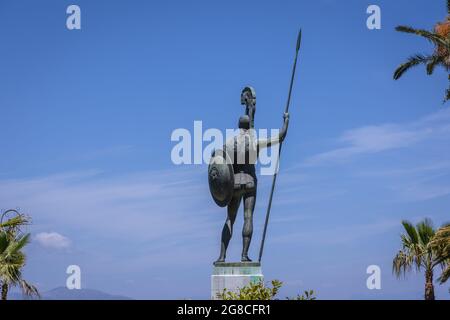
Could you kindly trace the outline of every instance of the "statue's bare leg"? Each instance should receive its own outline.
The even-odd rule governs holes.
[[[248,252],[252,236],[253,230],[253,213],[255,205],[256,195],[256,191],[252,191],[244,195],[244,224],[242,233],[243,239],[243,247],[241,259],[242,262],[249,262],[252,260],[248,256]]]
[[[232,237],[233,225],[235,221],[242,197],[240,193],[235,193],[235,194],[228,205],[227,212],[227,218],[222,231],[221,245],[220,256],[216,262],[224,262],[226,257],[226,253],[231,237]]]

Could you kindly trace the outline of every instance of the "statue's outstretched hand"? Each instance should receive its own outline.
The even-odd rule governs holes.
[[[289,123],[289,113],[285,112],[283,115],[284,123],[280,133],[280,141],[283,141],[287,133],[287,131]]]

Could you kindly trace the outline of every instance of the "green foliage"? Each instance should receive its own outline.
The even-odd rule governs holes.
[[[39,293],[36,287],[30,284],[22,278],[22,269],[26,262],[26,257],[22,249],[29,243],[30,235],[29,233],[22,235],[19,232],[19,227],[29,222],[29,219],[22,215],[19,215],[6,221],[0,225],[0,276],[1,298],[2,300],[6,300],[9,289],[13,286],[18,286],[21,288],[24,295],[31,296],[35,295],[39,297]]]
[[[397,80],[407,71],[412,67],[421,64],[426,64],[427,66],[427,70],[428,74],[431,74],[433,69],[436,65],[436,63],[431,63],[434,58],[433,56],[426,56],[418,54],[415,55],[410,57],[409,57],[407,61],[399,66],[395,71],[393,76],[395,80]]]
[[[448,224],[438,229],[431,242],[430,241],[430,245],[433,249],[437,253],[438,259],[444,265],[444,269],[441,275],[438,279],[442,285],[444,283],[450,278],[450,224]]]
[[[29,217],[20,214],[7,220],[4,222],[0,223],[0,229],[4,229],[2,230],[6,232],[9,230],[23,226],[29,224],[30,220]]]
[[[425,268],[425,271],[431,271],[437,259],[429,242],[435,233],[432,227],[431,220],[426,219],[420,222],[415,226],[408,221],[402,221],[402,224],[406,232],[400,236],[401,238],[402,248],[393,260],[393,272],[399,277],[411,270],[414,265],[418,271]]]
[[[276,295],[281,287],[283,282],[276,280],[272,280],[271,283],[272,287],[266,287],[262,281],[253,282],[246,286],[238,289],[238,292],[228,291],[226,288],[220,296],[221,300],[273,300]]]
[[[401,221],[405,231],[401,236],[402,249],[397,254],[393,260],[393,272],[399,277],[412,270],[413,266],[418,271],[425,270],[425,299],[430,300],[434,300],[433,276],[435,266],[440,266],[445,269],[439,279],[442,283],[446,281],[449,275],[450,251],[450,231],[448,225],[441,228],[436,232],[433,228],[431,220],[425,219],[415,226],[411,223],[407,221]]]
[[[426,68],[426,73],[429,75],[433,74],[436,66],[441,66],[448,72],[450,69],[450,34],[448,30],[450,21],[450,13],[448,9],[450,5],[450,0],[447,0],[447,11],[449,15],[444,22],[436,24],[434,30],[430,31],[422,29],[418,29],[408,26],[397,26],[396,30],[400,32],[412,34],[422,37],[431,43],[435,49],[432,54],[426,55],[417,54],[411,57],[404,63],[400,64],[398,68],[395,71],[393,77],[396,80],[400,78],[404,73],[413,67],[422,64],[424,64]],[[450,99],[450,88],[445,91],[444,103]]]
[[[271,280],[271,286],[265,286],[262,281],[251,283],[245,287],[239,288],[237,292],[229,291],[226,289],[224,289],[223,293],[219,295],[219,298],[223,300],[275,300],[278,293],[283,284],[280,280]],[[315,294],[313,290],[303,292],[305,293],[289,300],[315,300]]]
[[[291,298],[287,297],[287,300],[299,300],[303,301],[310,300],[316,300],[315,293],[313,290],[306,291],[306,289],[303,294],[300,295],[300,294],[293,298]]]

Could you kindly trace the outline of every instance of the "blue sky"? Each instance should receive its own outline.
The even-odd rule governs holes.
[[[427,216],[438,226],[449,220],[450,194],[450,110],[441,103],[448,82],[446,71],[438,70],[429,78],[421,67],[410,71],[399,81],[392,81],[393,70],[411,54],[433,50],[429,42],[393,30],[398,23],[428,28],[445,17],[445,1],[251,1],[77,1],[82,17],[82,30],[66,30],[66,9],[70,1],[0,1],[0,116],[2,127],[0,146],[0,208],[19,207],[34,218],[30,231],[35,239],[29,247],[25,276],[43,291],[65,285],[67,265],[76,264],[82,268],[82,286],[137,298],[209,298],[211,265],[218,255],[220,230],[226,213],[209,198],[205,165],[176,166],[170,161],[171,133],[176,128],[193,129],[194,120],[203,120],[203,128],[233,128],[243,111],[239,103],[240,90],[248,83],[256,88],[258,100],[255,124],[257,128],[277,128],[281,125],[298,27],[304,30],[297,77],[292,98],[290,128],[283,152],[262,269],[267,280],[276,278],[286,282],[281,296],[291,296],[306,289],[315,289],[318,298],[355,299],[422,299],[424,275],[412,273],[400,281],[391,275],[391,261],[400,246],[401,219],[416,222]],[[261,177],[255,217],[255,231],[250,256],[256,258],[271,177]],[[382,290],[366,289],[366,268],[373,263],[382,269]],[[366,9],[371,3],[381,6],[382,30],[368,30]],[[237,232],[230,246],[229,260],[239,259],[242,213],[236,223]],[[448,285],[436,287],[437,299],[449,299]],[[46,241],[37,235],[51,232],[61,235]]]

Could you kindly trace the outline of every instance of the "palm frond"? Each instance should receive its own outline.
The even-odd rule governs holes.
[[[17,241],[12,241],[6,249],[6,256],[14,255],[15,254],[19,253],[19,252],[25,245],[29,243],[30,234],[29,233],[17,239]]]
[[[436,256],[435,265],[441,265],[443,269],[442,275],[438,278],[441,284],[447,281],[450,276],[450,224],[446,224],[439,228],[436,232],[430,244],[434,251]]]
[[[395,71],[393,77],[396,81],[397,80],[408,70],[412,67],[416,66],[420,64],[427,64],[431,59],[432,61],[432,56],[426,56],[418,54],[414,55],[416,56],[411,56],[407,61],[399,66]]]
[[[431,32],[427,30],[421,29],[416,29],[412,27],[408,26],[397,26],[395,29],[400,32],[408,33],[418,35],[423,37],[432,43],[437,46],[443,46],[448,47],[448,43],[447,43],[445,38],[434,32]]]
[[[0,268],[0,279],[2,283],[4,283],[8,284],[8,285],[17,283],[20,279],[22,274],[21,273],[20,268],[24,265],[7,263]]]
[[[412,244],[418,244],[419,242],[419,237],[416,229],[412,223],[406,220],[404,220],[403,219],[402,224],[406,232],[407,238],[410,242]]]
[[[397,253],[397,254],[393,260],[393,265],[392,270],[394,274],[398,277],[402,275],[406,275],[407,272],[410,271],[414,263],[414,256],[405,252],[401,250]]]
[[[5,251],[5,250],[8,246],[9,242],[8,241],[7,234],[4,232],[0,232],[0,254]]]
[[[427,73],[428,75],[432,75],[436,66],[440,65],[444,65],[442,57],[435,55],[433,55],[431,60],[427,63],[426,68]]]
[[[431,245],[440,246],[445,246],[449,248],[450,250],[450,224],[445,224],[440,228],[436,231],[435,235],[430,243]],[[450,251],[449,253],[449,258],[450,256]]]
[[[438,280],[440,283],[441,284],[445,283],[450,277],[450,264],[447,264],[446,269],[444,269],[441,275],[438,279]]]
[[[430,242],[430,246],[435,253],[436,258],[434,264],[435,265],[439,264],[445,267],[445,265],[450,265],[450,224],[443,226],[437,230],[433,238]]]
[[[29,297],[35,296],[39,298],[41,297],[39,292],[37,288],[33,285],[22,279],[20,282],[20,286],[22,290],[22,293],[26,296],[31,296]]]
[[[427,246],[433,237],[435,233],[432,223],[430,219],[424,219],[424,220],[418,223],[416,227],[419,237],[419,243],[424,246]]]
[[[19,215],[9,219],[6,221],[0,224],[0,228],[9,227],[15,227],[21,225],[26,225],[30,223],[30,219],[26,216],[22,214]]]

